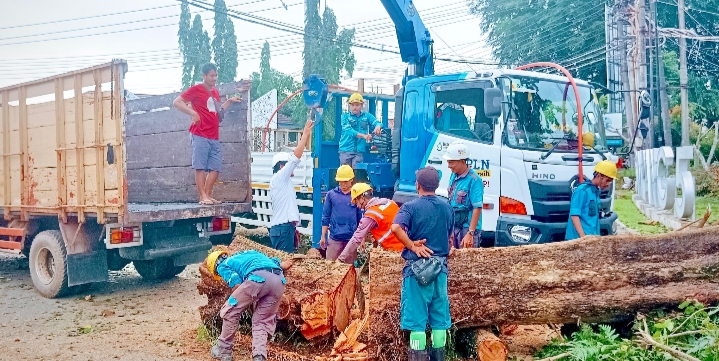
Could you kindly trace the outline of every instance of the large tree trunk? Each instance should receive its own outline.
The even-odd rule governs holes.
[[[286,321],[290,332],[297,330],[308,340],[319,336],[328,335],[335,331],[343,331],[350,323],[350,310],[354,302],[356,282],[356,272],[354,267],[321,259],[309,258],[293,259],[294,264],[285,274],[287,282],[278,317]],[[198,292],[208,296],[208,304],[200,308],[201,319],[207,326],[221,327],[220,309],[230,295],[230,290],[226,283],[214,280],[210,274],[204,261],[200,267],[201,279],[198,283]],[[238,235],[228,249],[229,254],[252,249],[257,250],[271,257],[277,257],[283,260],[292,259],[293,255],[264,246]]]
[[[541,245],[499,248],[457,250],[449,262],[449,293],[452,321],[459,328],[509,324],[558,324],[582,322],[607,322],[632,317],[635,313],[667,305],[675,305],[690,297],[703,302],[719,301],[719,228],[714,227],[697,231],[675,232],[654,236],[632,236],[590,237],[586,239]],[[403,261],[397,253],[373,249],[370,268],[369,325],[369,355],[377,360],[406,359],[406,342],[399,328],[399,308]]]

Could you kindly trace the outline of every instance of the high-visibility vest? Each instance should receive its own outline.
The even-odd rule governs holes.
[[[387,250],[402,251],[404,248],[403,244],[395,237],[391,230],[392,225],[395,217],[399,211],[400,207],[394,202],[390,200],[385,204],[381,205],[377,205],[370,207],[365,211],[364,216],[372,219],[377,223],[377,227],[373,228],[371,232],[374,238],[383,248]]]

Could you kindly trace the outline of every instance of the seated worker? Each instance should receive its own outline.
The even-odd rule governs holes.
[[[364,101],[362,95],[358,93],[354,93],[349,99],[349,104],[350,112],[342,114],[341,121],[342,131],[339,146],[339,150],[340,164],[349,165],[354,169],[356,169],[357,164],[362,162],[367,143],[372,140],[370,129],[372,129],[375,135],[381,135],[381,123],[371,114],[362,112]]]
[[[588,235],[600,235],[600,227],[599,216],[601,204],[600,194],[600,190],[608,188],[617,177],[617,169],[615,164],[607,159],[598,163],[594,169],[594,177],[591,181],[583,183],[577,187],[573,194],[571,199],[569,219],[567,226],[565,237],[566,241],[584,237]]]
[[[225,251],[221,250],[210,253],[206,260],[209,271],[216,280],[225,282],[232,289],[232,293],[219,312],[223,320],[221,333],[216,344],[211,350],[211,357],[224,361],[232,361],[232,354],[234,339],[242,313],[249,307],[254,304],[254,309],[252,317],[252,361],[265,361],[267,357],[267,348],[268,336],[274,335],[276,324],[276,317],[284,291],[286,282],[283,273],[293,265],[291,261],[280,262],[278,258],[270,258],[264,254],[254,250],[239,252],[231,256]]]
[[[337,169],[336,178],[340,185],[329,191],[326,196],[324,201],[322,217],[322,232],[320,242],[321,248],[326,249],[326,258],[329,260],[336,260],[346,247],[359,223],[360,213],[358,209],[351,201],[350,192],[355,176],[351,167],[347,165],[343,165]]]
[[[385,249],[400,252],[405,248],[394,235],[391,229],[394,219],[400,208],[394,201],[383,198],[377,198],[373,197],[373,190],[367,183],[358,183],[352,186],[351,192],[352,202],[360,209],[365,210],[364,215],[360,221],[359,225],[341,255],[337,258],[340,262],[351,264],[356,260],[358,247],[364,251],[365,243],[365,238],[368,232],[372,234],[375,246],[380,245]]]

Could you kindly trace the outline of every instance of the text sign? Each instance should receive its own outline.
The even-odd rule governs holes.
[[[694,216],[696,195],[695,180],[689,169],[690,162],[693,158],[693,148],[690,146],[676,147],[676,157],[671,147],[664,147],[639,151],[636,155],[636,192],[644,202],[659,210],[672,210],[675,216],[681,218],[689,218]],[[670,169],[676,163],[675,175],[668,174]],[[679,189],[681,194],[677,195]]]

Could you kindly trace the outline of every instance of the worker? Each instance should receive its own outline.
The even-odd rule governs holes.
[[[272,213],[269,232],[272,248],[291,253],[295,252],[295,238],[296,228],[300,221],[299,208],[298,210],[295,188],[291,178],[295,169],[299,164],[314,125],[313,120],[307,120],[301,137],[293,153],[280,152],[274,155],[272,161],[273,175],[270,181],[270,197],[272,204]]]
[[[362,111],[364,103],[362,95],[358,93],[353,93],[349,99],[349,113],[344,113],[341,118],[342,131],[339,146],[339,150],[340,164],[350,165],[353,169],[357,169],[357,164],[363,162],[363,154],[366,148],[366,144],[373,139],[369,129],[373,129],[374,135],[380,135],[382,130],[380,122],[371,114]]]
[[[452,142],[443,157],[447,161],[448,167],[452,172],[449,180],[448,197],[454,212],[454,227],[451,239],[453,248],[464,248],[479,247],[481,240],[481,214],[483,206],[484,185],[480,176],[468,164],[470,152],[466,144],[459,142]]]
[[[327,193],[324,201],[322,217],[322,231],[320,243],[321,248],[326,249],[326,259],[335,261],[346,247],[359,223],[360,217],[359,209],[351,202],[350,192],[353,184],[355,175],[353,169],[348,165],[342,165],[337,171],[335,178],[339,185]]]
[[[584,237],[588,235],[600,235],[600,229],[599,216],[601,204],[600,191],[609,187],[617,177],[617,171],[616,164],[607,160],[603,160],[594,167],[594,175],[593,179],[578,186],[572,195],[570,206],[569,222],[568,222],[565,236],[566,240],[571,240]]]
[[[250,250],[236,253],[231,256],[223,249],[209,254],[206,260],[207,267],[214,279],[226,283],[233,291],[219,312],[222,319],[222,330],[216,345],[211,348],[211,357],[224,361],[232,361],[232,353],[234,342],[234,337],[242,314],[248,307],[255,305],[252,317],[252,361],[265,361],[267,357],[267,348],[268,336],[274,335],[276,324],[276,317],[284,291],[286,282],[283,273],[293,265],[291,261],[280,262],[278,258],[270,258],[264,254],[255,250]]]
[[[392,227],[393,234],[405,247],[401,255],[406,262],[402,272],[403,278],[401,292],[400,325],[401,329],[410,331],[409,361],[422,360],[443,361],[445,356],[444,349],[446,343],[447,331],[451,325],[447,277],[448,270],[447,261],[450,250],[448,239],[453,230],[454,215],[450,205],[436,196],[435,192],[439,185],[439,172],[430,166],[416,171],[416,188],[419,198],[402,205],[394,220]],[[425,331],[428,323],[431,329],[431,348],[426,351],[427,341]]]
[[[203,82],[189,88],[174,100],[173,105],[182,112],[191,116],[191,124],[189,130],[191,134],[192,154],[191,166],[195,171],[195,181],[199,196],[199,204],[204,205],[210,205],[222,203],[212,197],[212,190],[222,168],[223,162],[219,137],[219,124],[222,120],[224,113],[232,103],[241,101],[241,97],[230,97],[221,106],[219,102],[221,96],[215,87],[218,77],[217,68],[214,64],[208,63],[201,68]]]
[[[358,209],[364,210],[364,214],[359,223],[359,225],[342,253],[338,258],[339,261],[346,263],[354,263],[357,257],[357,249],[364,250],[365,242],[365,237],[370,231],[374,239],[374,246],[380,246],[385,249],[399,252],[403,250],[404,246],[394,235],[391,230],[394,219],[400,208],[394,201],[383,198],[373,197],[373,190],[371,186],[365,183],[357,183],[351,187],[351,202],[356,205]]]

